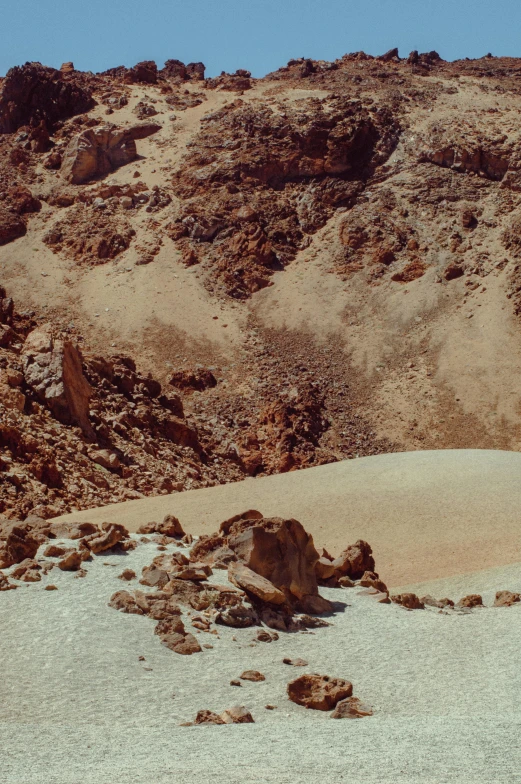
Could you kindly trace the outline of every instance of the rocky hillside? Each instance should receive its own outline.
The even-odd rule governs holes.
[[[378,58],[356,52],[333,62],[298,59],[260,80],[243,71],[206,79],[203,64],[169,60],[161,70],[151,61],[98,74],[78,72],[70,62],[58,71],[33,62],[10,70],[0,84],[0,514],[20,517],[33,512],[43,517],[118,500],[214,484],[352,457],[399,450],[470,447],[518,449],[521,439],[521,133],[521,59],[499,58],[445,62],[434,52],[402,58],[393,50]]]

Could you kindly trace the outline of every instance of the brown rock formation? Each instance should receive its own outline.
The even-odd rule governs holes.
[[[112,171],[134,160],[137,155],[136,140],[145,138],[157,132],[162,126],[152,123],[144,123],[124,129],[108,126],[87,129],[74,138],[69,144],[65,152],[61,168],[63,179],[72,184],[79,184],[105,176]]]
[[[292,701],[307,708],[325,711],[332,710],[342,700],[351,697],[353,689],[352,684],[346,680],[317,675],[302,675],[289,683],[287,687],[288,698]]]
[[[23,350],[23,372],[26,383],[39,397],[52,412],[55,417],[64,423],[79,425],[87,435],[92,434],[92,427],[88,418],[89,404],[92,390],[83,374],[81,354],[72,343],[58,339],[54,339],[50,325],[46,325],[40,329],[33,331],[26,339]]]
[[[210,553],[224,547],[229,548],[240,562],[250,570],[268,581],[267,585],[263,583],[264,589],[253,585],[254,579],[250,575],[250,587],[276,598],[280,598],[271,586],[281,592],[290,607],[297,607],[305,612],[317,613],[326,612],[330,609],[330,604],[319,596],[315,568],[318,557],[312,538],[297,520],[284,520],[280,518],[258,518],[259,512],[254,512],[255,517],[238,516],[221,524],[220,533],[203,541],[194,547],[191,557],[204,557],[205,561]],[[245,581],[249,573],[238,571],[240,580],[243,573]],[[233,565],[230,575],[235,576]],[[259,596],[252,589],[251,594]]]
[[[8,71],[2,85],[0,96],[0,133],[12,133],[22,126],[27,125],[37,126],[42,121],[51,126],[59,120],[90,110],[95,104],[90,91],[74,80],[64,80],[62,72],[43,66],[39,63],[27,63],[22,66],[16,66]]]

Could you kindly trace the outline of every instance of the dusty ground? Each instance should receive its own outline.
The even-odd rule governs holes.
[[[218,636],[200,633],[199,639],[214,646],[192,656],[179,656],[161,646],[150,619],[118,613],[106,605],[111,594],[123,587],[117,576],[124,566],[138,571],[156,555],[156,546],[150,542],[123,556],[108,554],[96,556],[83,580],[55,569],[41,581],[1,594],[0,641],[3,669],[0,691],[3,780],[8,784],[66,784],[108,781],[118,784],[197,782],[203,777],[225,777],[231,782],[288,783],[298,781],[373,783],[517,782],[521,759],[514,739],[520,726],[519,699],[521,687],[517,655],[521,607],[491,608],[495,589],[521,590],[520,564],[437,582],[437,593],[457,598],[471,590],[482,591],[486,607],[467,612],[408,611],[396,605],[379,605],[356,589],[323,589],[323,595],[338,603],[329,627],[309,633],[283,634],[273,643],[252,643],[255,630],[220,627]],[[308,670],[352,679],[355,694],[373,706],[374,717],[358,721],[335,721],[319,711],[308,711],[288,701],[285,691],[288,681]],[[255,725],[179,727],[202,707],[219,711],[233,704],[245,705],[253,713]],[[241,689],[228,684],[245,669],[258,669],[267,677],[263,683],[243,683]],[[307,668],[294,668],[281,663],[284,656],[305,658]],[[222,584],[226,573],[217,571],[212,579]],[[43,587],[52,581],[59,589],[48,593]]]
[[[346,461],[276,476],[251,479],[227,485],[112,505],[96,510],[92,509],[59,518],[95,522],[114,521],[136,530],[144,522],[162,519],[167,512],[177,515],[187,531],[197,535],[215,531],[222,520],[250,508],[258,508],[264,515],[295,517],[312,533],[316,545],[337,554],[359,538],[369,541],[373,548],[378,569],[386,583],[393,586],[451,576],[521,561],[521,538],[517,511],[521,500],[519,479],[521,456],[516,453],[480,450],[440,450],[429,452],[399,453]]]

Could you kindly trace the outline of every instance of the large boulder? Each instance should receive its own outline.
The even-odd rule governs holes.
[[[332,710],[339,702],[352,696],[353,688],[351,683],[347,680],[317,675],[309,675],[305,674],[290,682],[287,687],[288,698],[292,701],[307,708],[325,711]]]
[[[73,138],[69,143],[65,151],[61,168],[63,179],[72,184],[79,184],[103,177],[120,167],[136,159],[137,155],[136,140],[145,138],[157,132],[162,127],[155,123],[144,123],[131,126],[124,129],[109,125],[101,126],[85,130]]]
[[[53,68],[43,66],[39,63],[34,62],[11,68],[3,81],[0,96],[0,133],[12,133],[22,126],[26,125],[37,126],[43,121],[46,125],[51,126],[58,121],[90,110],[95,104],[90,91],[73,78],[65,78],[63,73]]]
[[[7,522],[0,524],[0,569],[7,568],[15,564],[20,563],[26,559],[33,559],[37,552],[42,538],[34,535],[30,525],[25,523],[18,523],[17,521]]]
[[[57,419],[65,424],[79,425],[87,436],[92,434],[92,427],[88,419],[89,405],[92,390],[83,373],[82,366],[82,358],[78,348],[68,341],[54,338],[49,324],[29,333],[24,345],[22,356],[23,372],[26,383],[50,410]]]
[[[269,581],[267,594],[278,597],[273,587],[283,593],[287,606],[305,612],[318,613],[330,611],[331,606],[328,601],[319,596],[315,567],[319,557],[314,545],[312,536],[306,532],[301,523],[294,519],[272,518],[264,518],[257,510],[252,510],[222,523],[218,534],[208,538],[192,551],[192,558],[208,560],[213,552],[225,547],[233,553],[236,559],[254,573]],[[256,594],[251,585],[249,589],[251,593]]]

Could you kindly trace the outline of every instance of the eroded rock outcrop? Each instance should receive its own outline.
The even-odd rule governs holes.
[[[61,168],[62,175],[65,181],[72,184],[81,184],[105,176],[120,167],[134,160],[137,156],[136,140],[145,138],[157,132],[162,126],[152,123],[143,123],[123,129],[108,125],[88,129],[82,132],[72,139],[65,151]]]
[[[88,414],[92,390],[83,373],[81,353],[70,341],[54,338],[51,326],[46,324],[41,329],[35,330],[27,337],[23,350],[23,370],[25,381],[52,412],[55,417],[66,424],[79,425],[88,436],[93,433]]]
[[[0,133],[12,133],[24,125],[36,126],[43,122],[51,127],[55,122],[89,110],[95,105],[91,92],[75,80],[63,78],[65,73],[34,62],[12,68],[7,72],[0,93]]]
[[[305,612],[319,613],[331,610],[330,603],[319,596],[315,567],[319,557],[311,537],[297,520],[259,517],[259,512],[254,511],[240,515],[222,523],[218,534],[201,539],[192,551],[192,558],[206,560],[213,552],[225,547],[233,552],[236,559],[249,570],[265,579],[269,584],[254,585],[254,578],[250,575],[250,585],[251,595],[265,594],[275,598],[274,603],[279,603],[280,596],[273,587],[282,593],[289,607],[297,608]],[[232,564],[230,574],[232,578],[236,575],[241,579],[241,569],[235,572]],[[248,582],[249,572],[243,572],[243,583]]]

